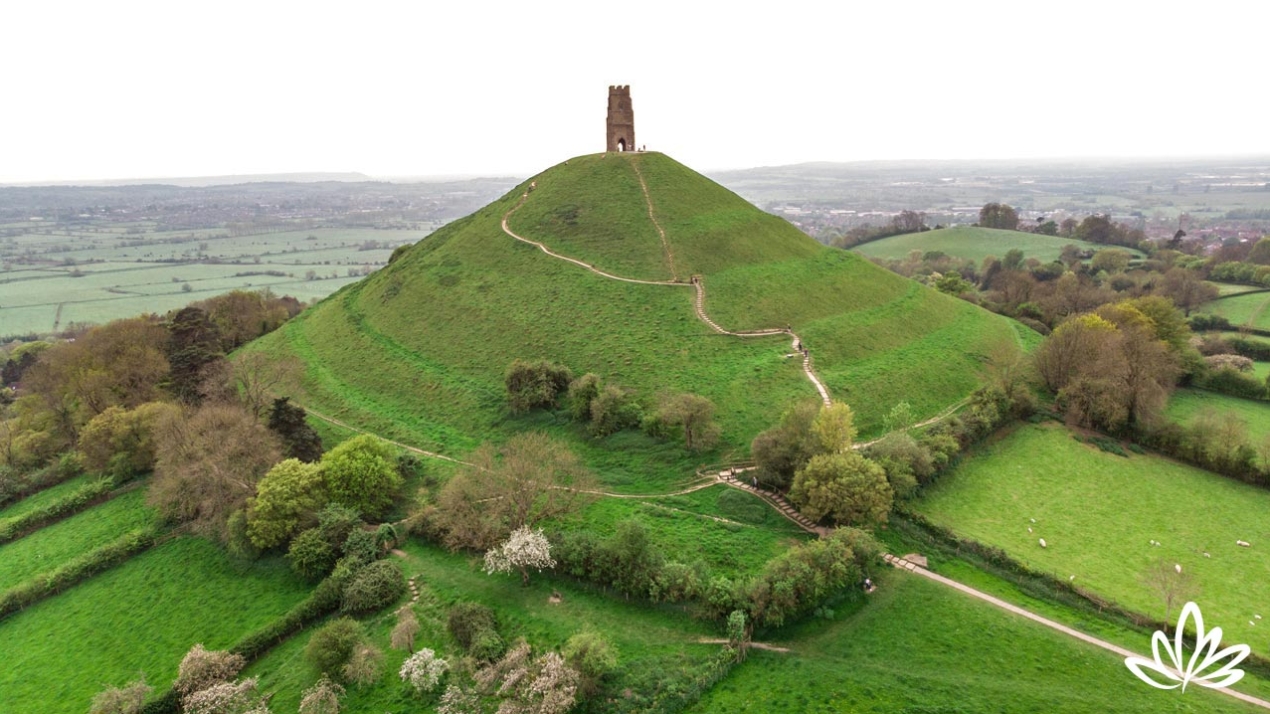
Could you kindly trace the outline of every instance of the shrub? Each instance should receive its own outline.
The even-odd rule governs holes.
[[[142,710],[146,699],[154,688],[146,684],[144,676],[120,688],[110,687],[95,696],[90,709],[90,714],[139,714]]]
[[[591,417],[591,406],[594,399],[600,394],[601,382],[599,375],[588,373],[572,381],[568,387],[567,402],[571,415],[575,421],[588,421]]]
[[[346,612],[370,612],[378,610],[394,602],[405,593],[406,587],[400,565],[393,560],[380,560],[361,568],[344,588],[341,600],[341,609]]]
[[[517,359],[509,367],[505,376],[505,384],[510,408],[515,413],[523,413],[537,407],[554,408],[559,395],[567,390],[572,380],[572,374],[568,368],[548,361],[528,362]]]
[[[340,700],[345,694],[345,689],[325,675],[312,686],[304,691],[298,708],[299,714],[339,714],[340,708]]]
[[[1239,397],[1250,399],[1264,399],[1266,395],[1266,384],[1255,377],[1230,368],[1225,367],[1220,369],[1209,372],[1196,381],[1196,386]]]
[[[342,673],[344,667],[352,657],[356,647],[365,640],[365,632],[361,624],[349,617],[340,617],[319,629],[313,634],[305,648],[303,656],[306,662],[320,674]]]
[[[363,642],[355,647],[354,651],[342,670],[345,681],[363,687],[372,685],[380,678],[384,658],[382,651],[370,644]]]
[[[349,533],[342,546],[344,557],[360,565],[368,564],[377,560],[382,552],[376,532],[369,531],[362,529],[358,529]]]
[[[505,652],[506,644],[499,634],[493,630],[483,630],[477,636],[468,652],[477,662],[487,662],[495,660]]]
[[[1270,343],[1243,337],[1230,337],[1226,341],[1232,351],[1255,361],[1270,361]]]
[[[592,631],[585,631],[574,635],[564,645],[562,653],[568,664],[582,676],[581,689],[588,694],[593,693],[597,690],[602,679],[616,668],[618,659],[616,649],[599,633]]]
[[[447,629],[462,648],[466,650],[470,649],[480,633],[484,631],[497,631],[497,624],[494,612],[489,608],[478,603],[470,602],[461,602],[454,605],[449,611],[447,621]]]
[[[639,425],[643,416],[640,407],[631,398],[630,394],[615,385],[608,385],[590,402],[590,420],[589,429],[592,435],[602,437],[627,428],[631,428]]]
[[[320,528],[312,528],[300,533],[292,542],[287,554],[287,558],[293,570],[302,577],[312,581],[322,578],[332,570],[338,557],[338,551],[328,542]]]
[[[216,684],[226,682],[234,678],[246,664],[245,658],[240,655],[226,651],[218,651],[206,650],[202,644],[196,644],[185,656],[180,664],[177,677],[173,684],[173,688],[184,697],[206,689]]]
[[[226,524],[226,548],[230,555],[243,560],[254,560],[260,556],[261,550],[251,541],[248,531],[248,519],[247,514],[242,508],[230,514]]]
[[[417,693],[422,694],[434,691],[438,687],[443,676],[450,667],[444,659],[438,658],[433,650],[425,648],[406,659],[401,668],[399,673],[402,680],[409,683]]]

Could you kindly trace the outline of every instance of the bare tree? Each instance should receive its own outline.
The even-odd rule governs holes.
[[[506,539],[511,532],[522,527],[532,527],[544,520],[559,517],[577,510],[590,500],[594,486],[591,474],[566,446],[538,431],[515,436],[499,450],[485,444],[473,455],[470,466],[449,481],[439,495],[437,517],[446,532],[445,540],[447,547],[486,550]]]
[[[1198,593],[1199,588],[1189,571],[1184,569],[1178,564],[1160,560],[1152,564],[1146,572],[1143,578],[1144,583],[1161,599],[1165,607],[1165,617],[1166,629],[1171,620],[1171,614],[1174,608],[1194,598]]]

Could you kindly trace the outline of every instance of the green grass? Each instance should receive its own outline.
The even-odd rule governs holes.
[[[1075,584],[1131,609],[1163,619],[1163,603],[1142,580],[1153,563],[1180,564],[1201,588],[1196,599],[1210,623],[1220,625],[1237,641],[1255,640],[1257,628],[1249,623],[1270,597],[1270,552],[1266,547],[1240,548],[1234,542],[1241,539],[1257,544],[1270,543],[1270,530],[1263,515],[1270,506],[1269,492],[1152,455],[1115,456],[1075,441],[1066,429],[1053,425],[1021,427],[975,453],[933,487],[917,504],[918,511],[961,535],[1000,548],[1024,564],[1063,579],[1075,575]],[[1038,538],[1046,538],[1048,548],[1040,548]]]
[[[44,489],[12,503],[0,510],[0,521],[16,517],[45,506],[66,496],[96,479],[96,476],[82,475]]]
[[[0,672],[0,699],[6,711],[79,714],[87,709],[94,694],[109,685],[122,685],[144,671],[148,682],[160,689],[172,682],[182,656],[195,642],[213,649],[222,649],[281,614],[304,597],[309,589],[292,575],[283,560],[275,559],[247,567],[236,566],[218,546],[202,540],[182,538],[162,544],[64,593],[18,613],[0,623],[5,665]]]
[[[481,571],[479,557],[450,554],[412,541],[404,547],[407,557],[402,561],[407,577],[418,574],[422,597],[415,607],[421,626],[415,648],[429,647],[451,661],[461,652],[445,630],[447,608],[456,601],[477,601],[497,611],[501,635],[510,642],[522,637],[539,650],[560,648],[569,637],[585,628],[600,632],[618,649],[621,674],[614,689],[631,688],[637,698],[652,694],[658,681],[679,677],[681,671],[701,668],[719,648],[695,643],[699,638],[719,636],[713,627],[691,618],[679,608],[655,606],[599,594],[570,580],[535,574],[528,588],[520,586],[519,578],[487,575]],[[388,649],[388,637],[394,621],[391,610],[364,620],[373,642],[386,652],[384,672],[375,686],[365,689],[350,688],[343,712],[374,712],[416,710],[421,704],[409,697],[397,674],[406,653]],[[262,690],[276,693],[271,705],[274,711],[295,711],[302,690],[318,678],[303,661],[302,650],[313,627],[262,657],[246,674],[260,675]],[[562,594],[562,602],[554,604],[547,601],[553,592]]]
[[[502,199],[440,230],[362,283],[348,287],[250,348],[298,356],[308,365],[299,402],[357,425],[421,447],[461,456],[485,440],[500,441],[529,428],[542,428],[570,442],[606,484],[633,492],[658,492],[690,475],[693,464],[746,454],[750,441],[794,401],[816,397],[784,337],[739,339],[716,334],[693,316],[691,288],[636,285],[607,280],[503,235],[499,223],[528,185],[528,181]],[[836,398],[851,402],[863,435],[878,432],[883,414],[904,398],[925,418],[966,396],[979,384],[984,354],[1017,338],[1008,321],[904,280],[851,255],[820,246],[792,226],[758,211],[738,197],[661,154],[579,157],[535,177],[537,187],[510,221],[515,230],[609,270],[656,278],[667,278],[664,250],[648,216],[632,163],[638,161],[682,278],[693,272],[706,276],[708,310],[724,326],[740,329],[791,324],[811,345],[817,366]],[[723,436],[718,452],[697,457],[634,433],[595,442],[557,415],[508,416],[502,374],[514,358],[557,360],[577,373],[594,372],[651,402],[660,390],[696,392],[713,400]]]
[[[0,591],[13,587],[35,575],[52,570],[78,555],[106,544],[122,534],[154,523],[154,512],[145,505],[145,490],[136,489],[61,521],[41,529],[23,538],[0,547]]]
[[[1183,694],[1152,689],[1135,678],[1117,655],[1083,643],[939,585],[905,573],[889,571],[877,577],[880,585],[865,608],[853,613],[847,607],[831,622],[811,621],[794,629],[782,644],[794,649],[790,655],[752,650],[749,658],[711,691],[689,712],[834,712],[883,713],[900,712],[1228,712],[1254,710],[1220,695],[1194,687]]]
[[[1226,296],[1261,290],[1264,289],[1259,287],[1247,285],[1226,283],[1222,283],[1212,282],[1218,289],[1219,295]]]
[[[1188,424],[1206,409],[1218,412],[1233,412],[1248,425],[1250,435],[1257,438],[1270,434],[1270,403],[1239,398],[1205,390],[1187,389],[1179,389],[1171,397],[1165,411],[1165,416],[1179,423]],[[1257,363],[1263,372],[1268,363]]]
[[[710,567],[711,573],[731,578],[756,574],[767,561],[807,538],[806,533],[756,497],[728,486],[718,485],[688,494],[663,498],[629,499],[603,498],[593,503],[575,519],[561,526],[567,528],[584,527],[601,538],[613,534],[621,521],[634,520],[646,526],[651,540],[669,560],[688,563],[701,560]]]
[[[1270,329],[1270,292],[1257,292],[1257,293],[1237,295],[1218,299],[1205,304],[1204,309],[1215,314],[1226,318],[1233,326],[1246,326],[1258,329]]]
[[[996,229],[967,226],[957,226],[918,233],[900,235],[869,242],[855,247],[851,250],[867,257],[899,260],[907,258],[911,251],[929,252],[936,251],[980,264],[987,255],[1001,258],[1011,249],[1023,250],[1024,256],[1046,262],[1057,260],[1063,247],[1070,244],[1085,250],[1095,251],[1118,247],[1095,244],[1070,238]],[[1122,248],[1138,259],[1144,257],[1137,251]]]

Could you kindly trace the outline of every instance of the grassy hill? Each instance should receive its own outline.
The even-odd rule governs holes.
[[[1074,574],[1075,584],[1134,610],[1163,619],[1163,603],[1143,581],[1145,572],[1157,561],[1178,564],[1192,574],[1199,588],[1197,600],[1207,617],[1238,641],[1253,641],[1261,627],[1250,624],[1270,600],[1270,554],[1265,547],[1241,548],[1235,540],[1264,543],[1269,533],[1264,520],[1270,492],[1153,455],[1116,456],[1078,442],[1059,425],[1024,426],[969,458],[918,501],[917,509],[935,521],[982,543],[999,547],[1021,562],[1064,579]],[[1046,538],[1048,547],[1040,548],[1038,538]]]
[[[1244,294],[1235,294],[1228,297],[1222,297],[1205,304],[1203,309],[1226,318],[1235,326],[1245,326],[1270,331],[1270,292],[1263,291]]]
[[[1015,231],[967,226],[958,226],[919,233],[901,235],[870,242],[854,247],[853,251],[872,258],[903,259],[912,251],[939,251],[949,255],[979,263],[989,255],[1000,258],[1011,249],[1021,249],[1025,256],[1045,262],[1057,260],[1064,245],[1073,244],[1084,250],[1096,251],[1117,246],[1106,246],[1065,237],[1051,236]],[[1144,257],[1139,252],[1121,248],[1133,254],[1135,258]]]
[[[425,448],[456,454],[527,428],[545,428],[571,440],[586,460],[614,481],[680,478],[689,465],[679,449],[628,432],[598,445],[550,415],[510,417],[504,403],[502,376],[512,359],[552,359],[579,373],[593,372],[650,400],[659,390],[699,392],[715,402],[726,452],[744,452],[754,434],[773,423],[790,402],[816,396],[783,336],[743,339],[719,335],[695,317],[691,286],[630,284],[602,277],[509,237],[499,225],[508,212],[512,231],[621,277],[663,281],[703,276],[708,314],[728,330],[792,326],[804,339],[833,397],[853,404],[864,435],[880,430],[881,416],[902,399],[927,417],[969,394],[979,382],[986,353],[1020,341],[1009,321],[886,272],[853,255],[821,246],[781,219],[764,214],[734,194],[661,154],[647,153],[577,157],[537,175],[509,194],[402,252],[391,265],[356,285],[349,286],[249,348],[299,357],[307,366],[296,396],[304,405]],[[622,448],[622,459],[610,459],[614,446]],[[640,182],[646,183],[652,214]]]

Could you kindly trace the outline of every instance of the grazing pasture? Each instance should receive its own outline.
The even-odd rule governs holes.
[[[1011,249],[1022,250],[1025,257],[1037,259],[1044,263],[1057,260],[1064,246],[1072,244],[1084,251],[1094,252],[1110,248],[1118,248],[1130,253],[1137,259],[1144,257],[1141,252],[1120,247],[1095,244],[1073,238],[971,226],[955,226],[953,227],[889,237],[855,246],[851,250],[867,257],[894,260],[904,259],[914,250],[924,253],[935,251],[980,264],[987,255],[1002,258]]]

